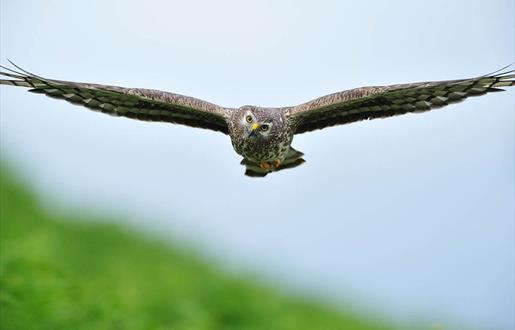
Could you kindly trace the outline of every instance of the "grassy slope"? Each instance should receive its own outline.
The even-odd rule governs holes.
[[[323,306],[289,297],[254,283],[228,275],[184,253],[175,251],[168,246],[143,238],[112,225],[90,224],[78,221],[62,221],[45,213],[30,193],[3,169],[0,176],[0,329],[200,329],[389,329],[389,327],[360,318],[332,311]]]

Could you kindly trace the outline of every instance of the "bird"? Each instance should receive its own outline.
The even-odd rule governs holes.
[[[193,97],[158,90],[139,88],[128,88],[98,84],[66,81],[44,78],[27,71],[8,60],[14,68],[10,68],[0,65],[0,84],[29,88],[29,92],[42,94],[111,115],[147,121],[165,122],[212,130],[229,135],[235,152],[243,157],[241,164],[245,166],[245,175],[252,177],[264,177],[270,173],[296,167],[305,162],[303,153],[291,147],[294,135],[321,129],[366,120],[391,117],[404,114],[424,112],[462,101],[469,97],[482,95],[492,92],[504,91],[503,87],[515,86],[515,63],[488,74],[472,78],[455,80],[435,81],[379,86],[362,87],[329,94],[295,106],[277,107],[262,107],[251,105],[245,105],[238,108],[225,107]]]

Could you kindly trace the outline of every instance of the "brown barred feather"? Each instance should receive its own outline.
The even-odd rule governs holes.
[[[424,112],[462,101],[468,97],[482,95],[486,93],[504,91],[500,87],[515,86],[515,69],[497,74],[469,79],[415,83],[386,86],[364,87],[327,95],[297,106],[288,109],[288,115],[294,121],[296,126],[295,133],[297,134],[327,127],[365,120],[388,117],[410,113]]]
[[[67,101],[73,104],[81,105],[93,110],[116,116],[121,116],[140,120],[168,122],[209,129],[228,134],[228,121],[232,110],[195,98],[156,90],[133,88],[126,88],[114,86],[63,81],[43,78],[25,71],[19,72],[0,66],[3,69],[10,72],[0,71],[0,75],[14,79],[0,79],[0,84],[11,85],[30,88],[29,92],[44,94],[50,97]]]
[[[0,84],[30,88],[30,92],[42,94],[111,115],[120,116],[142,120],[168,122],[209,129],[229,134],[234,150],[245,158],[242,163],[246,168],[246,176],[263,177],[269,173],[298,166],[304,162],[302,154],[290,147],[294,134],[359,121],[427,111],[462,101],[469,97],[504,90],[501,88],[515,85],[515,70],[504,71],[506,67],[490,74],[470,79],[426,82],[385,86],[364,87],[327,95],[297,106],[278,108],[267,108],[252,106],[243,106],[237,109],[225,108],[196,98],[154,90],[62,81],[44,78],[23,70],[11,62],[18,71],[1,66],[0,75]]]

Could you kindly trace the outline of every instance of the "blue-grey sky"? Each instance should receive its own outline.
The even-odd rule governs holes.
[[[73,205],[82,211],[127,215],[137,227],[195,242],[205,253],[239,268],[333,301],[349,302],[359,308],[371,308],[397,320],[425,319],[430,324],[461,324],[482,329],[513,329],[514,325],[514,208],[514,90],[473,99],[430,113],[357,123],[296,136],[292,145],[306,154],[307,164],[260,179],[246,178],[227,137],[219,133],[161,123],[149,123],[111,117],[15,88],[1,87],[0,119],[2,157],[14,163],[48,201]],[[226,106],[254,105],[281,106],[300,103],[321,95],[360,86],[464,78],[493,71],[515,60],[514,4],[513,0],[475,1],[240,1],[1,1],[1,63],[8,57],[32,72],[58,79],[160,89],[198,97]]]

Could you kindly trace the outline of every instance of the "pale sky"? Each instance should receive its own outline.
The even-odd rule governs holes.
[[[227,137],[219,133],[161,123],[149,123],[111,117],[19,89],[1,86],[0,120],[1,154],[27,177],[49,202],[73,206],[83,212],[128,216],[133,226],[190,242],[206,255],[295,290],[316,295],[331,302],[343,301],[364,310],[372,309],[391,319],[405,321],[422,319],[429,324],[460,324],[481,329],[514,329],[515,229],[514,91],[484,96],[428,113],[358,123],[296,136],[292,146],[306,154],[307,164],[260,179],[246,178]],[[226,106],[254,105],[277,106],[297,104],[327,93],[361,86],[463,78],[485,74],[515,61],[514,1],[296,1],[144,1],[1,1],[1,64],[8,57],[31,72],[57,79],[160,89],[202,98]]]

